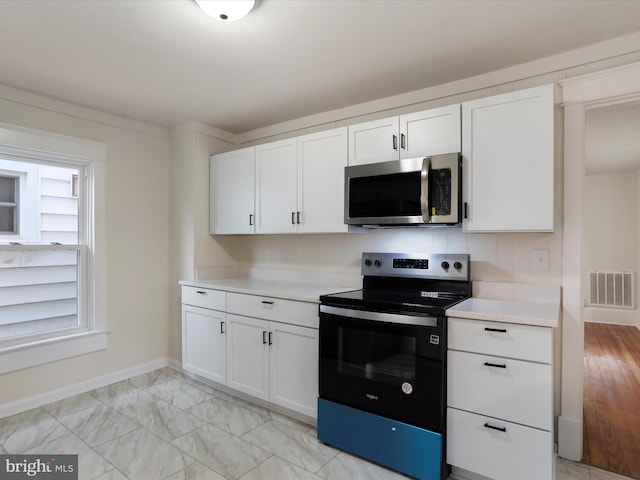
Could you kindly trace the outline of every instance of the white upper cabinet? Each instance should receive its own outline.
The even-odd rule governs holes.
[[[466,231],[491,232],[538,231],[553,231],[554,181],[554,117],[553,84],[471,101],[462,104],[463,158],[463,172],[465,213],[463,220],[463,227]]]
[[[344,223],[344,169],[347,165],[347,127],[330,130],[298,137],[298,161],[297,165],[298,185],[298,199],[296,215],[297,231],[303,233],[347,232],[349,228]]]
[[[292,138],[256,146],[256,204],[257,214],[256,233],[294,233],[297,229],[298,214],[297,203],[297,143],[296,138]]]
[[[349,141],[349,150],[348,161],[349,165],[357,165],[390,161],[399,158],[399,116],[376,120],[354,125],[348,127]]]
[[[344,170],[347,160],[347,129],[345,127],[256,146],[256,203],[257,214],[256,232],[269,234],[282,233],[315,233],[344,232],[348,230],[344,223]]]
[[[362,123],[348,127],[349,133],[349,165],[356,165],[396,160],[402,158],[410,158],[448,153],[459,152],[461,148],[461,133],[460,104],[450,106]]]
[[[459,152],[461,151],[461,110],[459,104],[400,116],[400,158],[409,158]]]
[[[241,234],[254,233],[255,229],[254,193],[255,189],[255,147],[249,147],[218,155],[212,156],[210,162],[210,173],[211,177],[210,186],[210,234]]]

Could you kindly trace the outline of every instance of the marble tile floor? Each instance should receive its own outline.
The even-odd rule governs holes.
[[[173,369],[167,367],[156,371],[0,420],[0,453],[79,454],[79,480],[375,480],[408,480],[404,476],[322,444],[316,438],[315,428],[232,396],[195,380]],[[559,460],[557,466],[557,480],[623,480],[627,478],[588,466]]]

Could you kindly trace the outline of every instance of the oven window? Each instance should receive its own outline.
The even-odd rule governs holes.
[[[349,214],[350,218],[374,217],[412,216],[422,215],[420,202],[421,186],[421,171],[366,177],[354,177],[349,180]]]
[[[399,379],[413,384],[416,374],[416,336],[406,336],[397,331],[372,331],[352,326],[339,326],[338,331],[338,370],[339,374],[396,385]]]

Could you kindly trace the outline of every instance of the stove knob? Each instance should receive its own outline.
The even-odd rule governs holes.
[[[447,261],[443,261],[441,264],[441,266],[444,270],[448,270],[450,266],[448,262]]]
[[[372,263],[370,259],[369,260],[368,258],[364,260],[364,262],[365,266],[370,267]]]
[[[459,262],[455,262],[454,264],[454,268],[457,270],[461,270],[462,268],[462,264]]]
[[[382,264],[381,260],[377,259],[374,262],[374,263],[376,267],[380,267]]]

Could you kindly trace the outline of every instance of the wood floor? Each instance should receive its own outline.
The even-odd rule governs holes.
[[[637,327],[594,323],[585,323],[584,436],[583,458],[584,462],[630,476],[640,478],[640,331]]]

